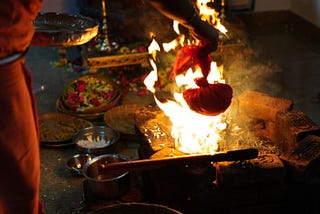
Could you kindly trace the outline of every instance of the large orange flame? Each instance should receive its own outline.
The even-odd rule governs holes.
[[[156,103],[169,118],[172,123],[171,135],[175,140],[175,148],[185,153],[192,154],[214,154],[218,149],[218,144],[220,137],[220,132],[226,128],[226,125],[223,121],[224,113],[217,116],[206,116],[195,112],[191,110],[185,101],[181,92],[174,92],[173,93],[174,100],[169,100],[165,102],[160,102],[155,95],[154,97]],[[161,49],[158,43],[153,39],[149,47],[150,63],[153,69],[144,81],[147,89],[153,93],[156,91],[155,84],[158,79],[158,73],[156,62],[156,55]],[[186,89],[199,87],[195,83],[194,79],[203,76],[200,70],[190,69],[188,71],[175,77],[175,80],[178,87],[183,85]],[[200,0],[197,2],[202,20],[210,21],[210,23],[224,33],[227,32],[225,28],[223,28],[220,22],[217,18],[217,13],[210,8],[207,8],[204,0]],[[222,78],[222,71],[223,67],[218,67],[215,62],[211,62],[210,72],[207,78],[209,83],[220,82],[225,82]],[[176,39],[168,43],[163,44],[163,50],[168,51],[175,49],[175,47],[184,45],[184,36],[179,34],[176,22],[174,20],[174,28],[178,36]]]

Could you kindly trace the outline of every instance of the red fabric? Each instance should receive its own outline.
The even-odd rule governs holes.
[[[1,118],[0,123],[0,170],[1,174],[0,179],[0,214],[35,214],[44,213],[44,209],[42,204],[39,200],[40,176],[40,169],[39,144],[37,118],[36,110],[31,88],[32,84],[31,77],[27,69],[24,64],[24,59],[20,59],[12,63],[4,65],[0,65],[0,114]],[[0,9],[0,58],[4,58],[15,53],[24,52],[30,44],[34,32],[33,21],[42,5],[42,0],[3,0]]]
[[[199,66],[203,75],[203,78],[195,79],[195,81],[199,88],[192,89],[188,89],[183,92],[183,96],[190,109],[200,114],[211,116],[215,116],[224,112],[228,108],[231,103],[232,98],[233,94],[232,88],[227,84],[219,83],[209,84],[207,81],[207,77],[209,73],[212,60],[209,54],[210,50],[212,50],[211,43],[204,42],[199,45],[193,45],[185,46],[177,52],[176,59],[171,75],[172,78],[186,71],[190,68],[197,66]]]
[[[224,112],[229,106],[231,102],[232,96],[232,88],[228,84],[218,83],[208,84],[199,88],[195,89],[188,89],[183,92],[183,96],[188,105],[189,105],[190,109],[198,113],[209,116],[215,116],[220,114]]]
[[[206,78],[208,76],[210,69],[210,65],[212,61],[212,60],[209,54],[211,49],[212,44],[207,42],[205,42],[198,45],[187,45],[177,51],[176,58],[174,65],[171,75],[172,78],[186,71],[190,68],[194,67],[198,65],[200,67],[204,77]]]

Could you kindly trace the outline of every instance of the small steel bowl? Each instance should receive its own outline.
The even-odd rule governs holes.
[[[110,153],[114,153],[116,148],[116,143],[118,140],[120,136],[118,132],[111,128],[107,126],[92,126],[83,129],[76,134],[73,138],[73,141],[77,148],[81,153],[87,153],[92,154],[96,156],[105,154]]]
[[[124,195],[128,192],[130,185],[130,179],[129,172],[120,173],[118,172],[111,172],[104,169],[106,164],[111,163],[121,162],[125,162],[129,160],[127,156],[119,154],[104,154],[106,155],[101,155],[94,158],[85,164],[83,168],[83,174],[87,181],[88,187],[92,193],[96,196],[100,198],[107,199],[114,199]]]
[[[76,154],[74,155],[66,161],[66,167],[73,173],[77,175],[83,175],[82,172],[82,170],[85,164],[90,161],[94,158],[94,156],[90,154]]]

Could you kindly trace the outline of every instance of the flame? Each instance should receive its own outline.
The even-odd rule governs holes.
[[[185,101],[181,92],[173,92],[174,100],[168,100],[165,102],[160,102],[154,94],[155,102],[159,107],[169,118],[172,123],[171,134],[175,141],[175,148],[185,153],[192,154],[214,154],[218,149],[218,143],[221,137],[219,133],[226,128],[226,123],[223,122],[223,114],[216,116],[207,116],[199,114],[191,110]],[[145,79],[144,82],[148,90],[155,94],[155,84],[158,79],[158,75],[156,63],[156,55],[161,49],[154,38],[149,47],[149,53],[152,57],[150,60],[150,64],[153,69]],[[225,28],[219,28],[222,26],[220,22],[217,18],[217,13],[212,9],[207,7],[204,0],[198,0],[197,5],[199,7],[200,17],[208,22],[223,32],[227,32]],[[190,69],[183,74],[176,76],[175,81],[178,87],[182,86],[186,89],[191,88],[198,88],[194,80],[195,78],[203,76],[200,70],[194,69]],[[184,45],[185,37],[179,33],[178,23],[174,20],[173,28],[178,35],[176,39],[168,43],[162,44],[165,51],[168,52]],[[210,69],[210,72],[207,78],[209,83],[220,82],[225,82],[222,77],[223,66],[218,67],[216,63],[212,61]],[[212,16],[213,13],[215,17]]]
[[[227,33],[227,29],[221,24],[221,21],[219,17],[219,13],[217,12],[212,8],[207,6],[208,0],[197,0],[196,4],[198,9],[199,9],[199,15],[202,20],[208,22],[222,33],[225,34]]]

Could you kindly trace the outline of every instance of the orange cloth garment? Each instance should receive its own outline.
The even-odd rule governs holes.
[[[0,124],[0,169],[1,173],[0,180],[0,214],[13,214],[17,213],[32,214],[42,213],[40,206],[39,196],[40,178],[40,169],[39,142],[37,121],[32,92],[30,86],[31,80],[22,58],[19,60],[5,66],[0,66],[0,113],[1,117]]]
[[[0,214],[35,214],[44,213],[42,204],[39,200],[40,178],[40,166],[39,141],[36,109],[31,87],[32,83],[30,74],[24,63],[24,57],[13,62],[0,66],[0,170],[1,174],[0,179]],[[36,16],[42,5],[42,0],[3,0],[0,9],[0,58],[4,58],[20,52],[24,52],[30,44],[34,31],[32,21]]]
[[[6,57],[16,53],[25,51],[29,46],[33,36],[34,32],[34,27],[32,22],[35,18],[41,8],[42,4],[42,0],[3,0],[0,9],[0,58]]]

